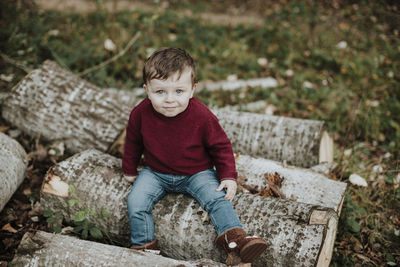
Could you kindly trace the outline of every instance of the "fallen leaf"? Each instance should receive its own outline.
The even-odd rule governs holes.
[[[29,188],[25,188],[23,191],[23,194],[27,196],[32,194],[31,188],[27,187]]]
[[[3,230],[13,233],[17,233],[18,231],[11,226],[10,223],[8,223],[2,227],[2,231]]]
[[[238,152],[237,154],[236,152],[235,158],[235,162],[236,162],[240,155],[240,152]]]
[[[4,133],[10,128],[8,126],[0,126],[0,132]]]
[[[274,174],[269,173],[265,173],[264,175],[266,183],[269,185],[269,189],[272,196],[279,197],[283,199],[286,199],[286,197],[280,190],[284,178],[280,176],[276,171]]]

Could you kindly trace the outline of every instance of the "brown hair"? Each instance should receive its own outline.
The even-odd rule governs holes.
[[[190,68],[191,72],[192,86],[197,82],[196,73],[196,69],[195,64],[193,59],[185,50],[178,48],[161,48],[152,54],[145,62],[143,70],[143,80],[144,84],[146,84],[153,79],[159,79],[163,80],[167,79],[178,71],[179,77],[186,68]]]

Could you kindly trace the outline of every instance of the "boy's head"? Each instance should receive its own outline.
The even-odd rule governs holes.
[[[193,87],[197,82],[195,61],[193,59],[185,50],[178,48],[161,48],[155,52],[146,60],[145,65],[143,69],[143,83],[148,84],[152,79],[165,80],[177,73],[179,78],[184,71],[189,70],[191,71],[191,76],[192,85]]]
[[[175,48],[164,48],[157,51],[146,60],[143,72],[144,88],[153,107],[157,112],[167,117],[174,117],[186,110],[189,103],[190,98],[192,98],[197,84],[196,77],[196,73],[194,61],[188,53],[181,49]]]

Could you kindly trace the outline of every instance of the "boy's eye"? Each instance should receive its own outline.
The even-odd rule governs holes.
[[[160,94],[160,95],[164,93],[164,90],[158,90],[157,89],[156,94]]]
[[[179,89],[178,90],[177,88],[176,93],[179,94],[183,93],[183,90]]]

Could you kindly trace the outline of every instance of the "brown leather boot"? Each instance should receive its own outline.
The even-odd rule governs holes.
[[[243,229],[239,228],[235,228],[228,230],[221,234],[216,238],[216,243],[224,249],[228,255],[228,257],[234,253],[240,256],[241,262],[248,263],[252,262],[259,256],[264,252],[267,247],[267,242],[263,239],[259,237],[251,236],[247,236],[247,233]]]
[[[153,240],[153,241],[148,243],[141,246],[134,246],[130,247],[131,249],[140,250],[158,250],[158,240]]]

